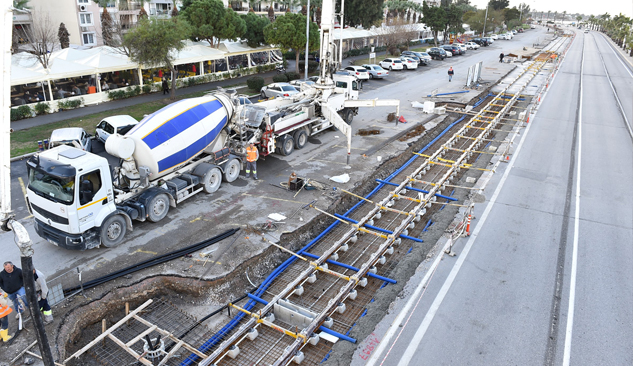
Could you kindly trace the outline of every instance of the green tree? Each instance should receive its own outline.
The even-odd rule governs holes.
[[[583,17],[581,15],[577,15],[576,18],[576,19],[578,22],[582,21]]]
[[[170,95],[171,99],[175,99],[176,81],[177,72],[173,63],[176,54],[185,47],[185,40],[191,35],[190,26],[186,20],[177,17],[167,21],[161,20],[153,18],[149,19],[145,18],[139,20],[138,26],[130,30],[124,37],[124,44],[131,52],[130,58],[135,62],[146,67],[161,67],[165,66],[169,68],[174,76],[171,81],[172,86]]]
[[[488,6],[492,7],[492,9],[497,10],[501,10],[507,8],[509,5],[509,0],[490,0],[488,4]]]
[[[503,10],[504,18],[505,21],[507,22],[514,19],[519,19],[521,14],[519,10],[515,7],[511,8],[507,8]]]
[[[345,0],[344,17],[345,24],[354,27],[360,25],[368,29],[375,23],[383,18],[383,8],[384,0]]]
[[[301,14],[287,13],[285,15],[278,17],[275,21],[264,28],[264,34],[266,43],[277,45],[284,50],[294,50],[296,61],[296,72],[299,73],[299,60],[300,52],[305,49],[307,37],[306,36],[306,16]],[[310,22],[309,35],[309,50],[314,51],[319,49],[319,41],[320,37],[318,28],[315,22]]]
[[[30,5],[29,7],[28,4],[29,0],[13,0],[13,7],[17,9],[30,9]]]
[[[261,17],[257,15],[253,12],[249,12],[248,14],[241,16],[245,23],[246,27],[246,31],[242,37],[247,40],[247,44],[251,47],[256,47],[260,45],[265,44],[265,39],[263,29],[271,23],[267,17]]]
[[[187,6],[186,10],[181,12],[192,27],[192,36],[200,39],[207,40],[212,47],[219,47],[220,35],[222,32],[221,26],[224,25],[226,10],[221,0],[197,0]]]
[[[446,17],[445,10],[441,7],[433,6],[429,6],[424,0],[422,12],[423,16],[422,21],[426,26],[430,28],[433,34],[434,38],[435,45],[437,46],[437,38],[438,32],[443,31],[445,28],[446,21],[445,18]]]
[[[229,8],[225,10],[224,16],[222,18],[220,23],[216,24],[217,31],[216,36],[218,39],[218,46],[221,39],[225,39],[235,41],[243,36],[246,31],[246,24],[244,20],[236,12]]]
[[[113,40],[114,34],[113,35],[114,30],[114,26],[112,16],[108,12],[105,6],[101,15],[101,19],[102,39],[104,44],[108,46],[113,46],[114,44]]]
[[[445,28],[444,35],[445,41],[449,33],[452,33],[456,35],[462,33],[464,30],[463,26],[462,11],[456,6],[451,4],[449,7],[445,8],[445,18],[444,16],[445,24]]]

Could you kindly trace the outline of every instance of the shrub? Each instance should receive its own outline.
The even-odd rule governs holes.
[[[125,90],[121,89],[116,89],[118,90],[109,90],[107,93],[108,97],[110,100],[114,100],[123,99],[127,97]]]
[[[399,51],[402,52],[406,51],[409,49],[407,48],[409,47],[402,45],[398,47]]]
[[[287,76],[288,81],[300,79],[301,77],[302,76],[298,73],[294,72],[288,72],[284,74]]]
[[[273,76],[273,81],[276,82],[288,82],[289,80],[287,74],[283,73],[285,74],[278,74]]]
[[[247,84],[250,90],[259,91],[264,86],[264,82],[265,82],[263,78],[258,76],[254,76],[247,79]]]
[[[319,63],[315,61],[308,61],[308,72],[311,73],[317,70],[319,66]],[[302,73],[305,69],[305,63],[303,62],[301,62],[299,66],[300,71],[302,71]]]
[[[24,105],[14,109],[11,109],[10,115],[10,119],[11,121],[15,121],[23,119],[32,117],[33,112],[30,106]]]
[[[144,84],[142,88],[144,94],[148,94],[152,92],[152,86],[148,84]]]
[[[41,115],[46,114],[50,112],[50,105],[47,103],[38,103],[34,106],[35,112],[37,115]]]
[[[58,102],[58,106],[60,110],[68,110],[77,108],[81,106],[83,102],[83,98],[77,98],[79,99],[66,100],[62,100]]]

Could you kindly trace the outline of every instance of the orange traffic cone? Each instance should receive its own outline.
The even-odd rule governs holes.
[[[400,123],[407,123],[406,119],[401,115],[398,120]]]
[[[509,155],[506,155],[506,162],[509,162],[510,158],[509,159]]]

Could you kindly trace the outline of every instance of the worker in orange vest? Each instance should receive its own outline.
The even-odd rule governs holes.
[[[8,331],[9,325],[8,323],[9,315],[12,311],[12,309],[9,305],[9,303],[6,298],[4,293],[0,295],[0,337],[4,343],[5,342],[9,341],[12,337],[8,335]]]
[[[256,163],[259,157],[259,153],[257,149],[252,141],[246,149],[246,158],[247,162],[245,170],[246,178],[249,178],[251,170],[252,168],[254,180],[258,180],[257,173],[257,168]]]

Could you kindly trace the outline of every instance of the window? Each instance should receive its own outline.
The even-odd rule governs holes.
[[[89,0],[78,0],[78,4],[89,4]]]
[[[80,178],[80,190],[79,194],[80,198],[80,205],[84,205],[92,201],[95,195],[100,189],[102,185],[99,169],[90,173],[82,175]]]
[[[93,32],[89,33],[82,33],[83,45],[95,45],[96,43],[95,37],[95,33]]]
[[[94,26],[92,13],[81,13],[79,14],[80,18],[80,25],[83,26]]]

